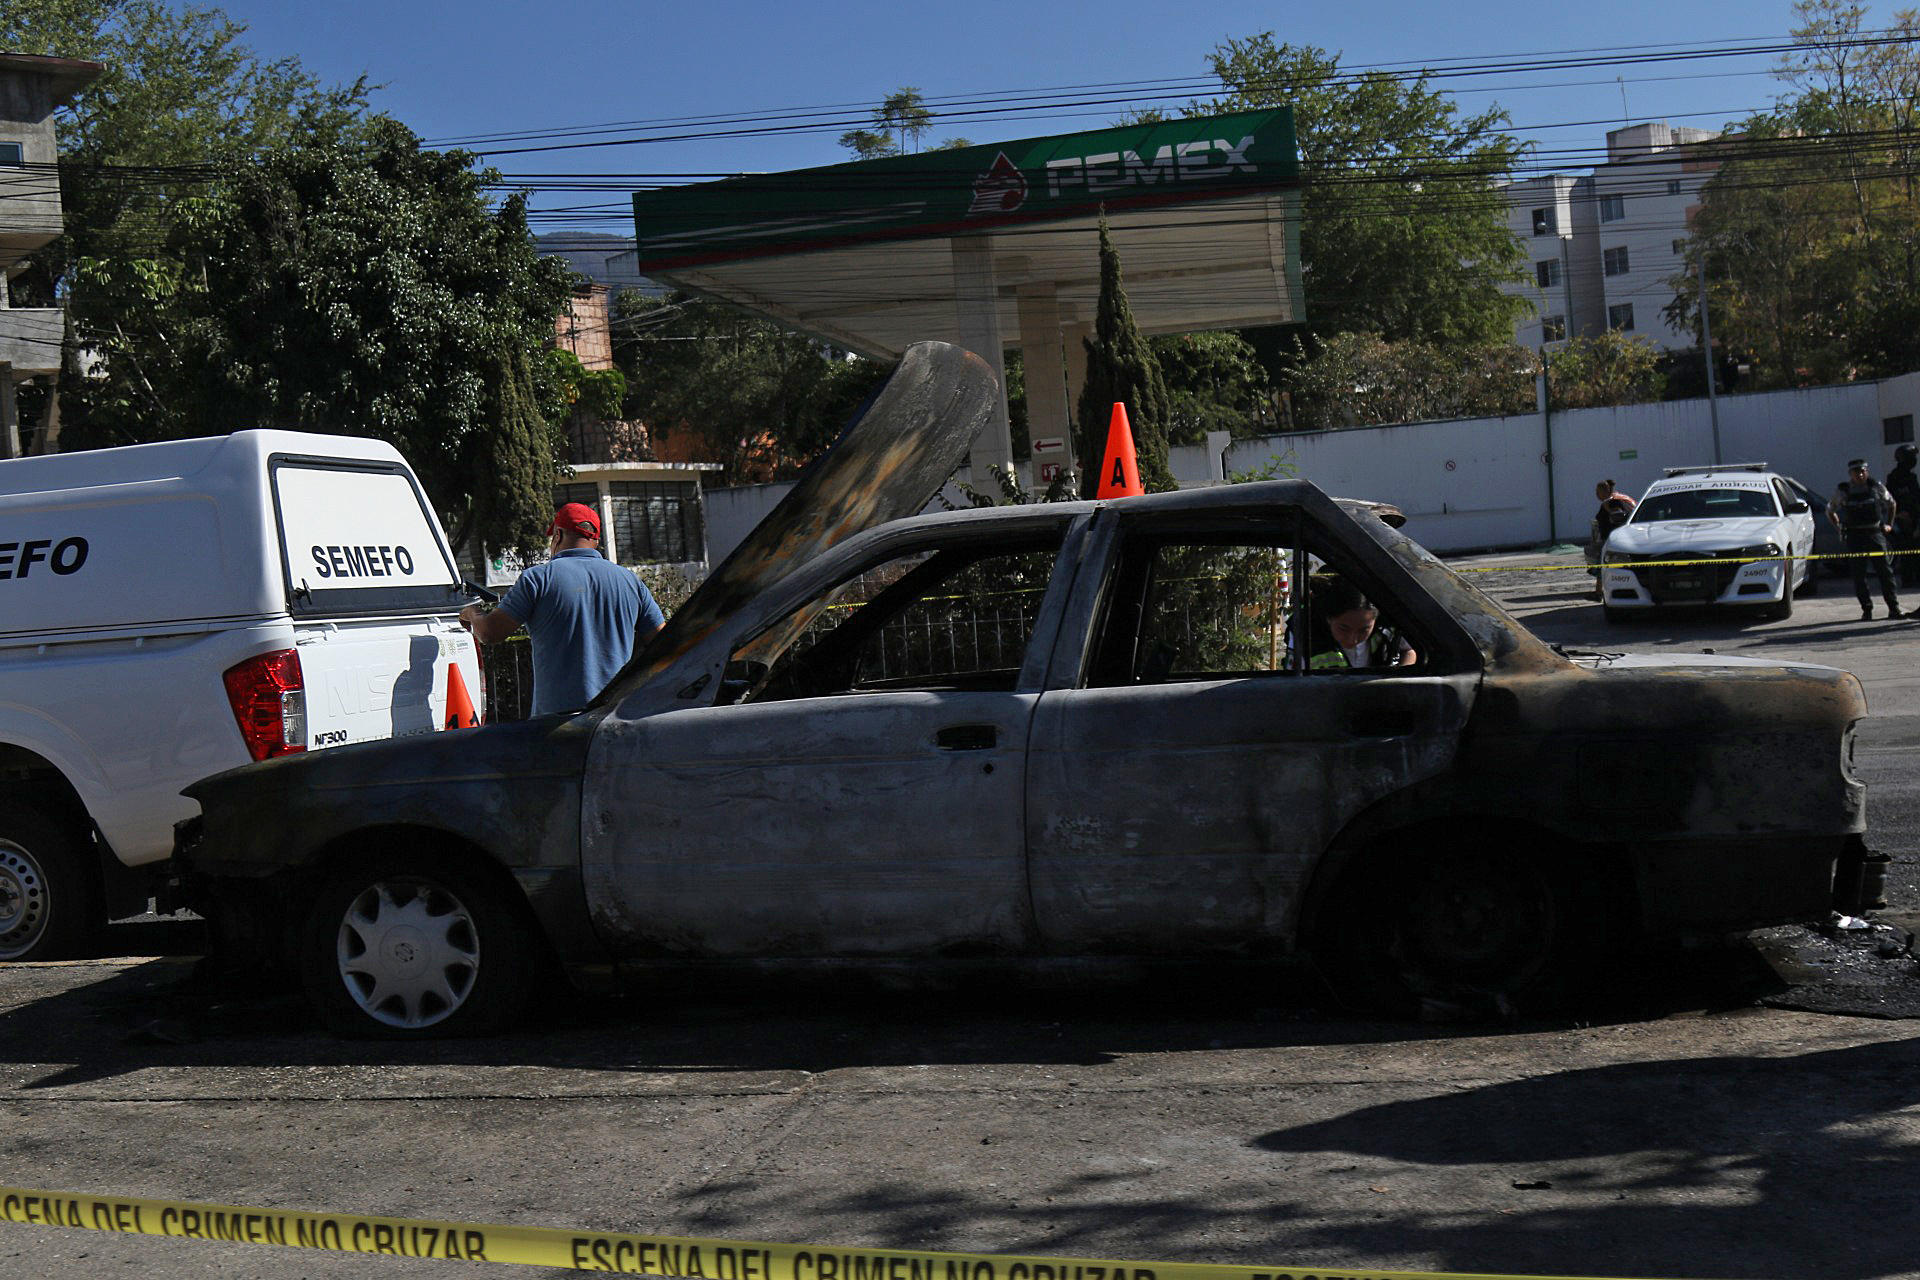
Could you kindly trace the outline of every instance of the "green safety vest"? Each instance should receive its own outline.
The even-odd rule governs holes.
[[[1398,652],[1397,633],[1390,629],[1376,626],[1368,641],[1369,668],[1392,666]],[[1308,661],[1308,669],[1347,669],[1351,667],[1344,650],[1336,645],[1331,649],[1313,654]]]

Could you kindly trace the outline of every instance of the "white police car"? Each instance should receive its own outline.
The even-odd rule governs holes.
[[[1758,605],[1774,618],[1791,616],[1795,592],[1815,589],[1813,563],[1796,557],[1813,553],[1817,525],[1807,491],[1795,481],[1767,470],[1765,462],[1711,467],[1670,468],[1641,498],[1629,522],[1613,531],[1602,551],[1601,586],[1605,616],[1612,622],[1633,611],[1668,604]]]

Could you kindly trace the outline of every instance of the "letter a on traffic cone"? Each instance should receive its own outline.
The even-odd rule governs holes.
[[[1096,494],[1098,499],[1142,495],[1144,491],[1139,478],[1135,448],[1124,403],[1114,402],[1103,463]]]
[[[444,725],[445,729],[478,727],[479,721],[457,662],[450,662],[448,668],[449,672]]]

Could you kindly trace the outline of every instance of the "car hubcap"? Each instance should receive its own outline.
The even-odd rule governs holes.
[[[15,959],[29,951],[43,936],[48,922],[49,906],[46,882],[39,864],[27,850],[10,841],[0,839],[0,959]]]
[[[1554,913],[1551,895],[1535,877],[1492,860],[1459,856],[1433,869],[1408,917],[1413,950],[1428,967],[1455,979],[1501,986],[1525,980],[1545,962],[1553,941]]]
[[[349,903],[337,934],[336,950],[339,972],[350,996],[366,1014],[382,1024],[399,1028],[427,1028],[452,1016],[470,996],[479,971],[480,953],[477,929],[465,904],[441,886],[425,881],[381,881],[365,889]]]

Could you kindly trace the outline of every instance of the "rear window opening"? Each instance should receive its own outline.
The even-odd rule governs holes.
[[[463,601],[459,575],[446,549],[436,521],[415,478],[402,467],[311,459],[275,458],[271,478],[290,611],[296,616],[443,611]]]

